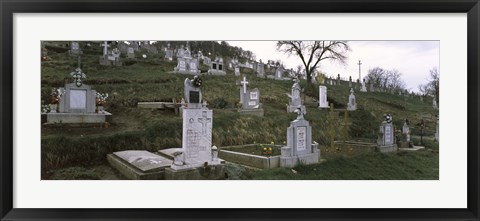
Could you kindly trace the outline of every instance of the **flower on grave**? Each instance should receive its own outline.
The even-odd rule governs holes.
[[[45,113],[50,112],[50,106],[48,105],[41,105],[42,111],[42,113]]]
[[[283,144],[286,144],[286,141],[283,141]]]
[[[274,145],[274,141],[271,141],[271,144]]]
[[[194,77],[192,81],[193,85],[193,86],[197,87],[197,88],[201,86],[202,84],[202,79],[197,75],[195,76]]]
[[[106,104],[106,101],[108,97],[108,93],[104,94],[97,92],[96,95],[96,105],[98,106],[102,106]]]
[[[51,101],[50,104],[58,104],[60,100],[60,99],[64,92],[59,88],[53,88],[51,94],[50,93],[51,97]]]

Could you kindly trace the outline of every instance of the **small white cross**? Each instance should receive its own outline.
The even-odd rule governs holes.
[[[246,87],[249,82],[247,81],[245,75],[243,78],[243,81],[239,82],[243,85],[243,93],[246,93]]]

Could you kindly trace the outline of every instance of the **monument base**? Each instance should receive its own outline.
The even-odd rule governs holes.
[[[260,109],[240,109],[237,111],[241,114],[253,115],[263,117],[264,115],[264,109],[262,108],[258,108]]]
[[[287,111],[288,113],[292,113],[293,112],[299,108],[301,108],[302,112],[305,114],[307,113],[306,109],[304,105],[298,106],[293,106],[287,105]]]
[[[379,145],[377,146],[376,150],[383,153],[392,152],[396,152],[398,149],[397,144],[392,144],[394,145],[385,145],[387,146]]]
[[[317,107],[320,109],[324,109],[325,108],[326,109],[331,108],[327,105],[329,104],[321,104]]]
[[[280,156],[280,167],[292,168],[299,165],[307,165],[319,163],[319,157],[320,151],[319,153],[318,149],[312,153],[307,154],[303,155],[291,156]]]
[[[104,111],[104,113],[45,113],[41,116],[46,115],[46,123],[103,123],[107,121],[107,117],[111,116],[112,114],[108,112]]]
[[[179,169],[174,169],[169,167],[165,169],[165,174],[164,178],[167,180],[220,180],[225,179],[225,164],[221,163],[223,164],[210,165],[198,167]]]
[[[107,155],[107,160],[111,166],[119,171],[123,175],[127,178],[133,180],[160,180],[164,179],[165,168],[169,168],[173,161],[166,158],[146,151],[138,150],[131,150],[129,151],[124,151],[116,152]]]

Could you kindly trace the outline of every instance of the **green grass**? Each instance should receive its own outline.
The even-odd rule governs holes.
[[[92,47],[84,50],[82,58],[82,69],[88,77],[84,82],[99,92],[110,94],[105,109],[113,114],[110,128],[71,128],[67,125],[56,125],[52,127],[42,126],[42,175],[49,171],[73,167],[85,167],[106,164],[106,154],[116,151],[132,149],[153,151],[181,146],[182,130],[182,118],[168,111],[140,109],[136,108],[138,102],[147,101],[170,101],[183,96],[183,81],[191,75],[171,74],[176,62],[164,62],[160,54],[156,55],[149,54],[148,58],[128,61],[128,65],[120,67],[99,66],[98,59],[103,50],[92,42]],[[286,130],[292,120],[296,118],[296,113],[286,113],[287,97],[284,93],[290,93],[292,82],[270,80],[256,77],[252,70],[242,68],[241,72],[246,75],[249,81],[249,88],[259,88],[265,113],[264,117],[239,115],[236,110],[239,100],[239,85],[235,85],[241,78],[233,76],[233,71],[227,71],[227,76],[203,76],[202,96],[214,111],[213,130],[213,144],[219,147],[237,145],[274,142],[278,144],[286,140]],[[306,89],[306,94],[313,95],[304,97],[308,113],[305,117],[312,127],[312,139],[322,146],[330,146],[330,128],[334,131],[335,140],[348,140],[352,139],[374,142],[377,136],[378,126],[383,119],[383,114],[389,113],[393,114],[395,127],[400,130],[404,118],[408,118],[413,126],[423,118],[426,123],[425,135],[432,137],[435,130],[436,112],[428,101],[422,102],[416,97],[412,98],[385,93],[366,93],[356,92],[358,111],[350,112],[346,123],[343,111],[338,109],[345,108],[349,93],[347,81],[335,86],[328,85],[328,100],[336,106],[332,118],[328,110],[318,110],[313,98],[318,99],[318,85]],[[71,82],[70,74],[77,66],[77,59],[65,52],[57,53],[52,50],[47,53],[51,60],[42,62],[41,71],[41,99],[47,101],[52,87],[62,87],[65,81]],[[417,136],[419,132],[418,128],[411,126],[412,135]],[[306,81],[300,81],[305,88]]]
[[[340,157],[328,160],[320,164],[298,166],[292,169],[282,168],[255,171],[250,176],[251,179],[297,180],[438,180],[439,174],[438,168],[439,164],[438,157],[438,152],[426,150],[427,151],[407,152],[401,152],[389,154],[385,154],[376,152],[359,155],[350,158]]]

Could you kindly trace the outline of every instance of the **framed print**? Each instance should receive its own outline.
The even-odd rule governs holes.
[[[229,2],[211,1],[101,1],[77,2],[41,1],[1,1],[2,21],[1,97],[2,103],[1,129],[0,220],[130,220],[147,219],[170,220],[250,219],[255,220],[283,219],[290,220],[325,219],[386,219],[419,220],[430,219],[479,220],[478,85],[479,0],[457,1],[447,0],[400,2],[392,1],[311,1],[299,3],[292,1]]]

